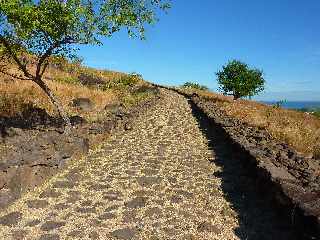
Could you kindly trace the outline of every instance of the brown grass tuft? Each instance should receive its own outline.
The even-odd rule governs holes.
[[[241,100],[233,101],[231,97],[221,95],[221,94],[199,91],[199,94],[215,101],[219,107],[225,111],[230,116],[235,117],[240,120],[254,126],[265,128],[274,138],[287,143],[298,151],[307,154],[313,154],[314,157],[320,158],[320,119],[312,115],[305,113],[292,110],[288,110],[280,108],[277,108],[253,101],[247,100]]]

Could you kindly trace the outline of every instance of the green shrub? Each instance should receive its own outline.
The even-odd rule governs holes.
[[[136,85],[138,82],[142,80],[142,79],[141,75],[135,73],[131,73],[133,74],[124,75],[117,79],[113,81],[110,81],[106,82],[104,86],[102,86],[102,89],[107,89],[114,88],[119,90],[123,90],[129,88],[127,87],[132,87]]]
[[[142,79],[141,75],[133,73],[131,74],[122,76],[118,81],[117,83],[118,85],[122,85],[128,87],[133,87],[135,85]]]
[[[277,109],[282,107],[287,101],[288,100],[282,100],[278,101],[272,105],[272,107]]]
[[[123,94],[122,101],[124,104],[124,105],[128,107],[136,104],[144,100],[149,98],[155,94],[153,92],[149,92],[145,91],[147,92],[140,92],[128,93],[124,95]]]
[[[182,87],[185,88],[191,88],[201,90],[205,90],[205,91],[209,90],[208,87],[207,87],[203,85],[201,85],[197,83],[189,82],[187,82],[183,84]]]
[[[78,84],[80,83],[78,78],[74,77],[69,77],[71,76],[66,77],[62,77],[58,76],[60,77],[56,77],[54,80],[61,83],[74,84]]]

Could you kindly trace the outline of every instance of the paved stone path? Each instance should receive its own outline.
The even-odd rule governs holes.
[[[208,141],[199,128],[197,120],[192,116],[191,109],[186,99],[178,94],[161,90],[165,99],[144,115],[137,119],[131,131],[115,133],[106,143],[83,159],[71,163],[69,168],[49,181],[45,185],[26,195],[12,206],[6,212],[0,213],[0,239],[37,239],[41,240],[74,239],[177,239],[185,240],[202,239],[239,239],[234,230],[239,227],[237,214],[231,207],[222,190],[221,179],[212,173],[221,171],[221,167],[210,161],[214,161],[215,154],[208,146]]]

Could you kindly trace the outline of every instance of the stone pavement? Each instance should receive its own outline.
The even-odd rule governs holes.
[[[240,227],[237,212],[233,210],[221,187],[222,183],[220,178],[213,173],[222,171],[221,166],[214,164],[215,153],[209,148],[208,141],[201,131],[189,105],[187,100],[182,96],[166,90],[161,90],[163,97],[162,101],[136,120],[132,130],[116,133],[98,148],[82,159],[72,162],[68,168],[31,193],[27,194],[4,212],[0,213],[0,239],[34,239],[45,240],[68,239],[170,239],[190,240],[195,239],[245,239],[236,234],[235,229]]]

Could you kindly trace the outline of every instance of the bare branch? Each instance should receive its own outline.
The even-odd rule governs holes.
[[[36,73],[36,77],[41,76],[41,74],[40,73],[43,62],[52,54],[53,50],[60,46],[60,42],[57,42],[55,43],[49,47],[45,53],[40,57],[38,62],[37,65]]]
[[[36,73],[36,77],[41,77],[43,74],[47,66],[41,70],[41,67],[44,62],[47,58],[51,56],[52,52],[57,48],[64,44],[71,44],[76,43],[73,38],[69,37],[66,37],[66,38],[60,41],[58,41],[52,44],[46,51],[39,59],[37,66]]]

